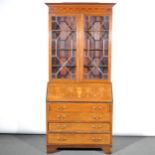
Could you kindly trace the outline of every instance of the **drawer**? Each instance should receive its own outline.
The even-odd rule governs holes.
[[[48,112],[48,121],[57,122],[111,122],[111,112],[101,113],[87,113],[81,112],[77,113],[71,112],[66,113],[54,112]]]
[[[49,123],[48,126],[48,130],[52,132],[110,132],[111,130],[111,124],[109,123]]]
[[[69,133],[65,134],[58,134],[52,133],[54,134],[50,134],[46,135],[48,136],[48,143],[51,144],[60,144],[58,143],[63,144],[110,144],[111,142],[111,135],[109,134],[67,134]]]
[[[108,112],[112,110],[112,104],[104,103],[50,103],[52,104],[48,104],[48,107],[49,111],[54,112]]]

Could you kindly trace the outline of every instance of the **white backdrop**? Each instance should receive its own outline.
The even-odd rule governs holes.
[[[48,77],[48,26],[48,13],[47,6],[43,4],[48,1],[38,0],[1,0],[0,3],[0,133],[45,133],[45,108],[46,88]],[[155,28],[155,11],[153,1],[155,0],[124,0],[110,1],[106,0],[105,2],[117,2],[117,6],[114,6],[113,23],[113,44],[112,67],[112,75],[114,102],[113,129],[114,135],[155,135],[155,111],[154,113],[155,105],[155,68],[155,48],[154,44]]]

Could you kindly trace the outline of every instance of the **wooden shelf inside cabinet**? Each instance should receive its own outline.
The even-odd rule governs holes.
[[[46,119],[47,129],[47,153],[55,152],[59,148],[101,148],[106,153],[112,153],[112,124],[113,102],[112,94],[111,71],[111,67],[112,25],[112,8],[115,3],[47,3],[49,10],[49,79],[47,87],[46,110],[47,115]]]

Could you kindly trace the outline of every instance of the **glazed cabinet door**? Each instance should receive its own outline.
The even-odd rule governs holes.
[[[76,58],[77,52],[77,16],[75,15],[53,15],[55,16],[51,16],[49,22],[50,20],[50,31],[50,50],[51,52],[49,53],[50,57],[49,63],[50,69],[49,67],[50,75],[50,79],[55,80],[75,80],[77,76],[77,56]]]
[[[87,15],[89,16],[84,16],[84,39],[83,60],[83,79],[86,80],[108,80],[109,72],[108,73],[110,63],[107,61],[110,61],[109,46],[109,29],[110,25],[109,23],[110,19],[109,16],[91,15],[92,16]]]

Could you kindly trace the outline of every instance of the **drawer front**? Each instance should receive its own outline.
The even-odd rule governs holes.
[[[110,112],[104,113],[85,113],[81,112],[77,113],[71,112],[66,113],[54,112],[48,112],[48,121],[59,122],[111,122],[111,117],[112,117]]]
[[[48,107],[49,111],[54,112],[107,112],[111,111],[112,107],[112,104],[100,103],[50,103],[52,104],[48,104]]]
[[[46,135],[48,136],[48,143],[51,144],[110,144],[111,142],[111,135],[109,134],[67,134],[69,133],[65,134],[56,134],[52,133],[54,134],[50,134]]]
[[[49,123],[48,126],[48,130],[52,132],[110,132],[111,130],[111,124],[109,123]]]

